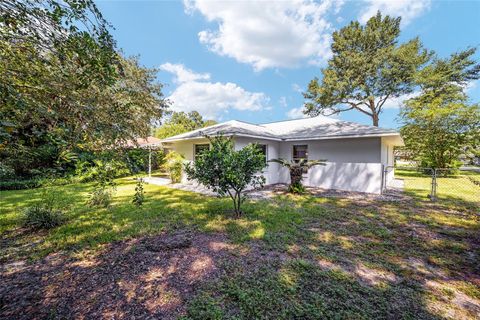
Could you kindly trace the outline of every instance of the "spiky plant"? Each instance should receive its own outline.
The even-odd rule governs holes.
[[[309,160],[305,159],[295,160],[288,160],[282,158],[272,159],[268,161],[278,163],[284,167],[288,168],[289,170],[291,181],[288,190],[293,193],[303,193],[305,189],[304,188],[302,182],[303,177],[303,173],[308,169],[314,166],[319,165],[326,165],[326,160]]]

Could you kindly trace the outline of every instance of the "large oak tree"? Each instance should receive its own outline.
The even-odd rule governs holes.
[[[429,60],[429,53],[423,47],[418,38],[399,44],[400,26],[401,18],[383,17],[379,11],[376,16],[369,19],[365,26],[354,20],[347,26],[333,33],[333,42],[331,46],[333,56],[328,62],[328,66],[322,70],[322,79],[315,78],[309,84],[308,89],[304,96],[307,100],[304,112],[311,116],[336,114],[350,110],[356,110],[370,117],[374,126],[379,126],[379,116],[385,103],[389,100],[412,92],[414,88],[414,77],[419,68]]]

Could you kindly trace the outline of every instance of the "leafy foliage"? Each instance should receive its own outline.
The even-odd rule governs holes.
[[[113,193],[116,189],[116,183],[114,179],[116,176],[116,170],[111,164],[107,162],[97,161],[94,190],[92,192],[88,201],[88,205],[92,206],[109,207],[112,199]]]
[[[37,179],[24,179],[20,180],[11,180],[3,181],[5,180],[0,181],[0,190],[15,190],[28,189],[35,188],[41,185],[41,182]]]
[[[50,229],[60,225],[66,220],[63,211],[59,208],[65,205],[59,195],[59,191],[51,187],[46,187],[42,192],[39,201],[32,206],[26,208],[23,213],[24,214],[23,221],[24,225],[33,229]]]
[[[124,58],[117,53],[113,39],[109,33],[109,26],[91,0],[9,1],[0,2],[0,101],[0,161],[13,167],[17,176],[32,177],[32,170],[54,169],[62,174],[75,163],[78,153],[88,150],[104,149],[125,140],[148,135],[151,123],[160,119],[167,105],[161,93],[161,85],[156,82],[156,70],[140,66],[137,58]]]
[[[143,204],[145,196],[144,187],[143,188],[144,182],[145,182],[143,178],[137,178],[136,186],[135,189],[135,193],[133,197],[132,203],[133,203],[138,207],[139,207]]]
[[[36,229],[48,229],[53,228],[62,224],[63,220],[63,212],[55,210],[39,205],[34,205],[34,206],[27,208],[24,213],[25,217],[24,225],[31,228]]]
[[[430,55],[422,46],[420,40],[416,38],[402,44],[398,45],[398,39],[400,35],[400,18],[383,17],[379,11],[376,16],[369,19],[365,26],[356,21],[352,21],[349,25],[333,33],[333,42],[331,47],[333,54],[326,68],[322,70],[323,77],[320,84],[317,78],[311,81],[304,96],[308,101],[305,105],[305,113],[312,116],[320,114],[329,115],[351,110],[356,110],[372,118],[373,125],[378,126],[380,114],[384,105],[388,100],[412,92],[414,88],[414,77],[418,69],[429,60]]]
[[[202,116],[196,111],[192,111],[188,113],[182,112],[172,112],[170,118],[161,126],[155,130],[155,136],[158,138],[165,138],[176,135],[186,132],[216,124],[216,121],[212,120],[204,120]]]
[[[234,147],[234,143],[232,139],[219,136],[210,138],[211,148],[200,156],[191,164],[186,164],[185,169],[188,179],[197,181],[222,196],[229,195],[234,203],[234,210],[236,215],[239,216],[243,213],[240,208],[245,199],[242,193],[249,185],[254,188],[263,186],[265,179],[263,176],[258,174],[265,166],[265,159],[259,147],[255,144],[250,144],[237,151]]]
[[[469,49],[464,51],[457,53],[446,59],[437,59],[418,74],[417,81],[421,88],[421,94],[407,101],[401,111],[401,118],[403,125],[401,132],[404,138],[407,150],[411,151],[422,166],[437,168],[451,168],[459,165],[458,159],[460,155],[474,156],[480,145],[480,106],[476,104],[470,105],[464,91],[468,81],[480,79],[480,64],[475,62],[472,57],[475,53],[476,49]]]
[[[182,176],[183,164],[185,160],[184,156],[174,151],[169,151],[165,157],[165,168],[169,175],[172,183],[178,183],[182,180]]]
[[[310,168],[314,166],[321,165],[327,165],[324,163],[328,160],[313,160],[301,159],[297,161],[291,161],[281,158],[276,159],[272,159],[268,161],[278,163],[285,167],[289,170],[291,182],[288,189],[290,193],[294,193],[301,194],[305,192],[305,189],[302,183],[303,178],[303,174]]]

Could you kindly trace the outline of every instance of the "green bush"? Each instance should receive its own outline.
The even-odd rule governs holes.
[[[113,192],[112,188],[103,187],[99,187],[94,189],[89,198],[88,202],[89,206],[102,207],[106,208],[110,206],[113,194]]]
[[[0,190],[13,190],[30,189],[39,187],[41,185],[41,181],[36,179],[30,179],[28,180],[16,180],[4,181],[0,181]]]
[[[64,220],[64,215],[62,211],[54,209],[46,205],[39,204],[27,208],[24,212],[24,225],[31,228],[36,229],[48,229],[53,228],[62,224]]]
[[[296,183],[298,184],[293,184],[289,185],[288,190],[288,192],[295,194],[304,194],[306,191],[305,187],[300,183]]]
[[[172,183],[177,183],[181,182],[182,178],[183,168],[184,160],[185,162],[184,156],[174,151],[170,151],[165,157],[166,163],[165,161],[165,166],[164,166],[170,177]]]
[[[11,180],[15,178],[15,171],[12,167],[5,164],[0,163],[0,181],[2,181]]]
[[[124,176],[130,174],[130,170],[128,168],[126,164],[121,161],[117,160],[104,160],[96,159],[91,162],[89,161],[79,161],[76,168],[75,173],[79,178],[81,182],[89,182],[98,180],[101,175],[106,176],[112,179],[118,177]]]

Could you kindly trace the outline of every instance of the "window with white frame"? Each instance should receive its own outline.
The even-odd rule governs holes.
[[[308,145],[293,145],[293,149],[292,160],[296,162],[302,159],[307,159],[308,161]]]
[[[293,145],[293,148],[292,153],[293,151],[292,158],[294,162],[296,162],[301,161],[299,160],[304,159],[308,160],[308,145]],[[304,167],[303,172],[304,174],[308,172],[308,168],[306,167]]]

